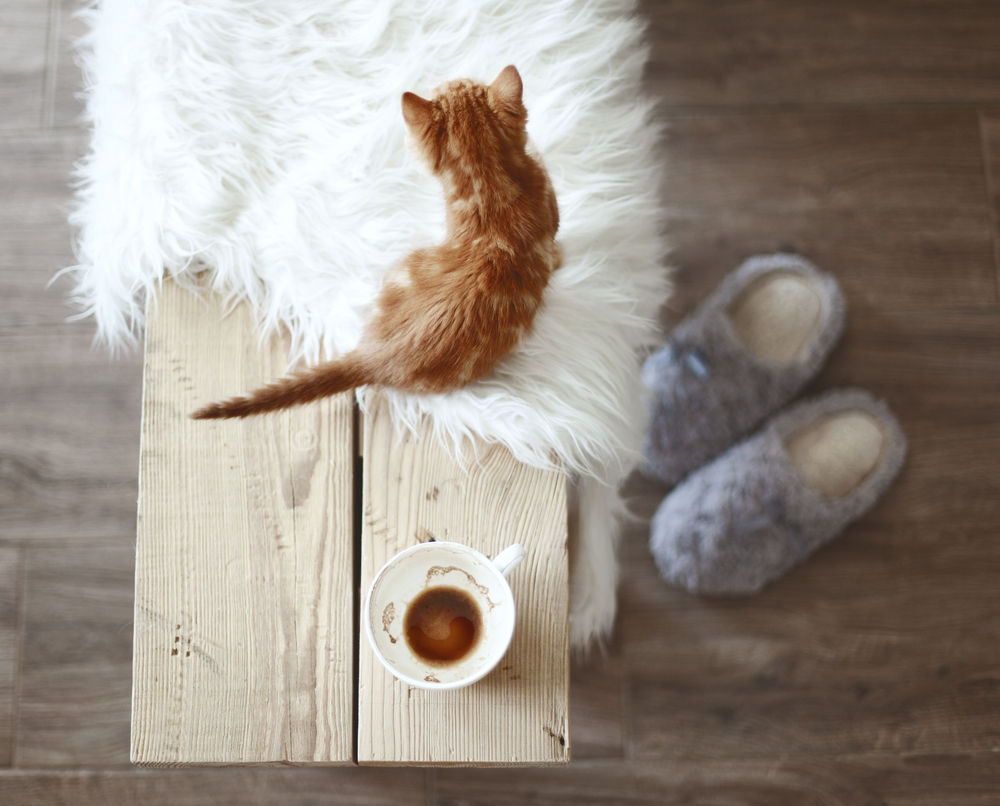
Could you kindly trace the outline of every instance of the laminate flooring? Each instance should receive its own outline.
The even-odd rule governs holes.
[[[665,330],[680,320],[746,255],[781,250],[800,252],[837,276],[849,301],[846,335],[806,394],[843,386],[863,386],[889,402],[909,437],[910,455],[895,485],[871,512],[805,562],[753,598],[694,597],[661,581],[647,549],[648,525],[640,519],[623,537],[620,615],[608,651],[573,665],[571,726],[574,762],[561,770],[265,769],[141,770],[128,764],[132,600],[141,364],[136,353],[113,358],[91,347],[92,323],[67,320],[69,283],[52,275],[74,261],[67,217],[73,166],[87,146],[70,43],[82,30],[71,0],[5,0],[0,8],[0,688],[0,804],[32,804],[450,804],[1000,804],[1000,130],[1000,3],[986,0],[685,0],[641,3],[651,54],[646,84],[666,125],[664,196],[676,292],[662,319]],[[637,476],[628,483],[636,511],[647,519],[667,490]]]

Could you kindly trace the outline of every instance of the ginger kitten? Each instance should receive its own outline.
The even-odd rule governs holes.
[[[551,274],[561,263],[561,249],[554,240],[560,219],[550,179],[540,162],[526,152],[526,111],[522,101],[522,81],[515,67],[507,66],[489,86],[463,79],[442,84],[428,101],[408,91],[401,99],[409,146],[441,182],[445,193],[448,235],[441,245],[414,251],[388,272],[356,349],[335,360],[270,383],[248,395],[207,405],[191,414],[194,419],[243,417],[299,405],[370,383],[417,393],[438,393],[458,389],[487,375],[529,332]]]

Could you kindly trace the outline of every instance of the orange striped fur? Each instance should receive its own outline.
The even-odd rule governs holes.
[[[488,374],[530,331],[551,274],[561,264],[561,251],[555,239],[559,219],[554,191],[542,164],[527,152],[526,111],[522,102],[522,81],[515,67],[507,66],[489,86],[466,80],[448,82],[435,90],[430,100],[406,92],[401,100],[410,148],[443,184],[447,213],[447,238],[439,246],[413,251],[388,273],[357,348],[339,359],[279,380],[244,396],[205,406],[190,415],[196,419],[241,417],[290,407],[371,383],[417,393],[438,393],[458,389]]]

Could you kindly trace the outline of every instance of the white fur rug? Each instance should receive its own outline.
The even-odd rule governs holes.
[[[392,395],[393,417],[405,427],[430,413],[440,436],[454,441],[469,433],[506,444],[520,460],[539,467],[557,460],[579,478],[580,528],[572,549],[572,642],[579,648],[610,630],[615,608],[617,485],[635,464],[644,418],[636,353],[656,339],[655,317],[667,294],[655,149],[658,134],[639,86],[646,55],[631,0],[103,0],[84,12],[92,31],[79,43],[87,79],[87,112],[94,131],[72,220],[79,230],[76,303],[97,322],[99,339],[114,348],[137,342],[146,301],[164,276],[184,277],[209,267],[218,291],[253,304],[265,333],[283,322],[293,332],[294,358],[315,359],[353,348],[383,272],[403,253],[443,236],[444,211],[440,189],[406,154],[399,96],[407,90],[426,95],[443,80],[466,76],[490,82],[507,63],[515,64],[523,77],[529,133],[552,176],[560,207],[565,264],[554,276],[532,337],[488,380],[447,396]]]

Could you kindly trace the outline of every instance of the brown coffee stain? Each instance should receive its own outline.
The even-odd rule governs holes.
[[[382,616],[383,630],[389,635],[389,639],[391,643],[395,644],[398,640],[392,636],[388,626],[395,620],[395,609],[393,603],[389,603],[385,608]]]
[[[408,604],[404,619],[403,633],[408,648],[425,663],[435,666],[448,666],[462,661],[477,645],[482,635],[483,621],[479,605],[469,593],[462,589],[448,586],[435,586],[426,589],[413,601]]]
[[[427,570],[426,584],[429,584],[433,576],[443,576],[453,571],[459,572],[465,574],[472,586],[478,589],[486,601],[489,606],[490,611],[501,602],[492,602],[489,598],[489,588],[479,584],[477,580],[467,571],[457,566],[434,566]]]

